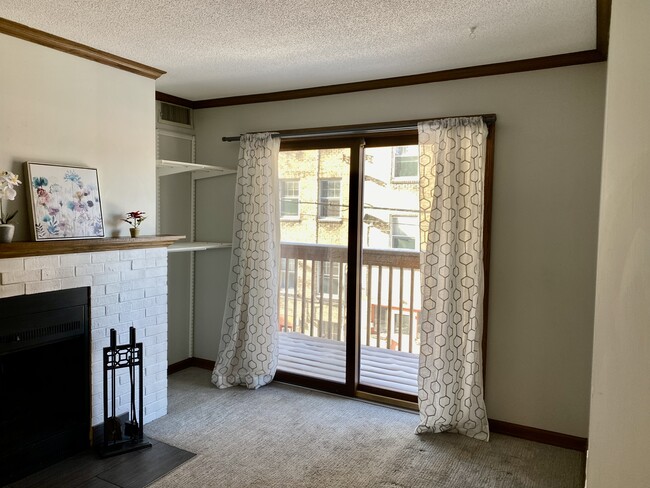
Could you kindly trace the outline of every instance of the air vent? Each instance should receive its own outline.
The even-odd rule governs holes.
[[[185,107],[164,102],[160,102],[159,122],[166,123],[191,128],[192,126],[192,110],[186,107]]]
[[[31,342],[46,343],[51,340],[69,336],[79,335],[83,334],[83,323],[79,321],[73,321],[23,331],[11,334],[0,335],[0,344],[8,344],[20,342]]]

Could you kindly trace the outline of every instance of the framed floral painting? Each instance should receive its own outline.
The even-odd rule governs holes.
[[[97,170],[88,168],[57,165],[33,162],[25,162],[28,185],[29,207],[34,241],[73,239],[98,238],[104,237],[104,228]]]

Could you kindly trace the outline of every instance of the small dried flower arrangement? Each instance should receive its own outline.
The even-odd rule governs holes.
[[[141,211],[134,211],[126,213],[127,218],[121,220],[130,224],[132,228],[138,228],[142,222],[147,218],[146,213]]]

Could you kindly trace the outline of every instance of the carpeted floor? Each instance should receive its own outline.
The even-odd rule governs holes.
[[[418,419],[417,414],[276,383],[254,391],[238,388],[219,390],[210,384],[210,371],[191,368],[169,376],[169,415],[146,425],[145,434],[175,446],[197,453],[195,457],[153,484],[152,488],[183,487],[263,487],[267,488],[306,487],[353,487],[502,488],[582,488],[583,453],[495,434],[488,443],[450,434],[416,436],[414,432]]]

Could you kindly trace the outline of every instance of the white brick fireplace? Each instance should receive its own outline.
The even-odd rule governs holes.
[[[167,249],[165,244],[160,247],[153,247],[137,249],[79,252],[33,256],[4,258],[0,251],[0,298],[80,287],[90,287],[91,347],[91,409],[93,426],[103,422],[102,383],[103,379],[102,360],[102,349],[109,345],[109,332],[112,327],[118,331],[118,344],[127,343],[129,326],[135,326],[137,333],[137,341],[144,343],[144,422],[147,423],[167,413]],[[129,412],[130,392],[128,370],[123,368],[117,375],[117,414]]]

